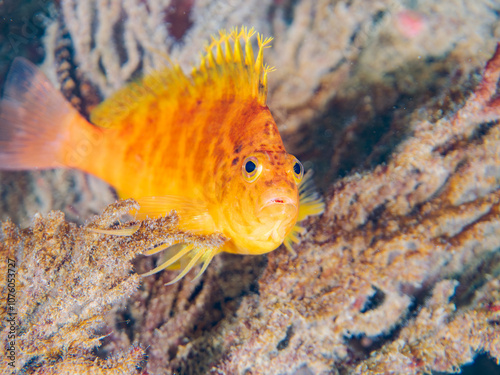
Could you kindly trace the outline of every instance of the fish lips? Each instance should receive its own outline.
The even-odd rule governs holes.
[[[294,213],[298,211],[298,205],[296,201],[289,197],[274,197],[267,200],[261,207],[259,211],[259,217],[263,214],[269,214],[272,216],[278,216],[285,215],[286,217],[290,216],[294,217]]]
[[[268,235],[275,241],[281,242],[295,223],[298,213],[298,203],[291,198],[287,197],[275,197],[268,199],[260,209],[257,215],[260,222],[270,229]]]
[[[298,212],[298,202],[290,197],[273,197],[266,200],[259,210],[257,214],[260,222],[265,223],[274,222],[278,221],[284,224],[291,222],[296,220]]]

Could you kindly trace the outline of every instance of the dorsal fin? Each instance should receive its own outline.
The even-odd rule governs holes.
[[[138,107],[158,99],[177,101],[202,97],[210,98],[231,97],[244,99],[255,99],[260,105],[265,105],[267,96],[267,74],[274,69],[263,64],[263,52],[273,38],[264,39],[261,34],[257,34],[258,48],[258,55],[254,58],[252,43],[252,37],[255,33],[254,29],[242,28],[228,32],[221,30],[218,38],[212,36],[212,40],[201,60],[200,65],[192,70],[191,75],[186,75],[178,65],[145,76],[140,80],[129,84],[115,93],[96,108],[91,114],[91,121],[98,126],[107,127],[119,126],[124,118]]]

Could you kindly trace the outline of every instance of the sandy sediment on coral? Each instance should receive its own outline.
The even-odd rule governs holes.
[[[178,217],[174,214],[154,220],[146,220],[139,223],[116,224],[139,206],[131,199],[108,206],[104,212],[82,227],[65,221],[62,212],[52,211],[45,218],[37,213],[30,228],[18,229],[10,220],[0,225],[0,256],[5,260],[0,266],[3,275],[2,294],[11,298],[2,302],[0,333],[4,356],[0,365],[1,372],[5,374],[12,372],[29,374],[42,373],[60,374],[68,373],[125,374],[138,374],[145,362],[145,351],[137,343],[117,352],[103,360],[98,359],[92,351],[101,343],[106,314],[113,308],[119,306],[139,288],[141,277],[133,271],[131,260],[146,249],[163,244],[172,244],[178,242],[201,244],[208,247],[218,247],[225,241],[218,235],[201,237],[177,230]],[[93,230],[104,229],[114,231],[131,226],[138,227],[130,236],[97,233]],[[7,360],[7,348],[14,352],[12,361]],[[15,335],[11,335],[12,319]],[[7,273],[11,276],[7,285]]]
[[[453,371],[473,359],[475,353],[484,350],[497,360],[500,346],[498,319],[500,315],[499,287],[500,267],[498,253],[500,233],[500,129],[498,122],[500,115],[497,87],[500,76],[500,49],[493,58],[488,64],[482,82],[464,105],[452,116],[433,123],[419,120],[412,124],[413,136],[401,144],[389,162],[371,172],[351,176],[336,183],[330,193],[326,212],[303,243],[295,260],[280,252],[269,255],[269,263],[259,283],[259,298],[245,298],[239,316],[242,322],[230,328],[235,334],[226,336],[226,344],[234,345],[227,360],[217,366],[225,372],[243,373],[248,370],[263,374],[268,367],[279,373],[292,373],[304,365],[315,373],[326,373],[333,368],[347,368],[358,362],[355,372],[374,371],[418,374],[432,371]],[[478,289],[471,301],[460,306],[449,301],[457,282],[450,280],[472,267],[483,287]],[[348,338],[360,339],[366,352],[376,349],[366,361]],[[432,297],[420,307],[419,297],[430,291]],[[388,342],[378,351],[374,342]],[[483,262],[491,263],[487,273],[484,268]]]
[[[74,368],[101,371],[106,367],[132,374],[134,369],[143,360],[144,352],[140,347],[126,349],[129,354],[122,353],[104,362],[95,362],[91,352],[101,339],[98,333],[104,322],[103,318],[113,305],[131,295],[139,287],[140,277],[131,273],[132,266],[130,261],[142,247],[126,246],[128,239],[120,238],[108,238],[89,231],[93,227],[108,227],[134,206],[134,202],[124,202],[108,209],[100,218],[96,218],[85,228],[79,228],[74,224],[66,222],[61,212],[51,212],[44,218],[40,215],[36,215],[30,228],[20,230],[11,222],[3,222],[0,228],[0,252],[3,260],[10,259],[9,264],[13,263],[12,287],[7,288],[7,283],[2,283],[2,294],[12,293],[13,299],[7,306],[7,299],[2,304],[0,338],[4,352],[7,347],[14,347],[14,359],[8,362],[5,355],[0,365],[3,373],[38,373],[45,370],[49,373],[64,373]],[[15,321],[15,335],[12,339],[8,317]],[[2,275],[7,275],[7,262],[2,262]],[[123,356],[128,358],[122,364]]]

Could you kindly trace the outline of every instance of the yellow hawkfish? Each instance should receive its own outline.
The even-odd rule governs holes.
[[[222,31],[207,49],[200,65],[188,76],[177,66],[154,73],[119,90],[91,113],[91,124],[76,111],[33,65],[19,58],[14,62],[7,80],[4,98],[0,104],[0,169],[22,169],[68,167],[79,169],[99,177],[115,187],[120,197],[137,199],[141,207],[136,217],[157,217],[173,210],[178,211],[180,228],[202,234],[221,232],[228,240],[218,249],[176,245],[169,250],[170,258],[146,275],[154,273],[184,259],[184,268],[174,282],[180,279],[196,264],[204,263],[199,275],[204,271],[215,254],[222,251],[241,254],[262,254],[274,250],[283,243],[291,250],[291,242],[297,242],[297,234],[301,229],[296,223],[309,215],[317,215],[325,209],[322,200],[312,191],[299,160],[286,152],[275,122],[266,104],[268,67],[263,66],[263,53],[270,40],[258,35],[258,54],[254,57],[251,41],[254,31],[243,28],[229,33]],[[148,255],[163,250],[165,246],[147,251]]]

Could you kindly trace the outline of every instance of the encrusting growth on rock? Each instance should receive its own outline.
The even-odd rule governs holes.
[[[123,301],[138,289],[141,277],[133,272],[131,260],[146,249],[166,243],[174,243],[180,240],[206,246],[220,246],[224,239],[217,235],[201,237],[180,231],[176,227],[178,219],[175,214],[153,220],[143,220],[138,229],[132,236],[118,236],[95,233],[94,228],[112,228],[116,230],[129,226],[129,224],[117,224],[122,217],[139,206],[132,200],[124,200],[108,206],[102,215],[95,217],[83,228],[67,222],[61,212],[51,212],[45,218],[36,214],[31,227],[21,230],[8,221],[2,224],[0,235],[0,253],[3,260],[0,265],[3,278],[7,275],[7,259],[15,260],[15,317],[16,321],[15,356],[15,370],[28,374],[37,373],[86,373],[90,371],[97,374],[138,374],[146,352],[140,346],[135,345],[105,360],[98,360],[91,351],[101,343],[99,333],[104,324],[104,316],[113,306]],[[7,321],[7,300],[3,299],[0,315],[1,323],[0,337],[3,351],[8,347],[8,336],[10,325]],[[12,370],[3,356],[0,372],[7,373]],[[7,296],[6,283],[2,283],[2,295]]]
[[[355,369],[354,374],[381,373],[379,374],[392,373],[419,374],[437,371],[449,373],[460,372],[460,364],[471,362],[477,352],[485,351],[495,358],[500,358],[500,337],[498,327],[499,323],[500,297],[500,278],[496,277],[477,291],[471,304],[466,308],[457,310],[456,304],[450,301],[458,282],[451,280],[443,280],[436,285],[431,296],[420,311],[418,316],[402,329],[397,339],[385,345]]]
[[[245,298],[238,312],[238,323],[227,326],[223,335],[228,352],[224,361],[215,366],[221,373],[261,373],[270,368],[276,373],[292,374],[302,367],[316,374],[330,373],[332,367],[366,375],[368,370],[378,373],[422,374],[432,371],[457,371],[462,365],[471,361],[477,352],[486,352],[499,363],[500,359],[500,299],[500,259],[498,255],[500,232],[500,102],[497,89],[500,78],[500,46],[485,68],[482,81],[463,106],[453,115],[433,123],[420,119],[412,123],[413,136],[401,144],[388,163],[363,174],[357,174],[340,180],[330,191],[326,212],[298,250],[299,256],[294,259],[281,252],[270,254],[267,268],[259,281],[259,295]],[[466,277],[469,273],[475,275],[473,279]]]
[[[477,353],[486,352],[498,362],[500,329],[500,260],[498,253],[500,230],[500,158],[500,113],[497,87],[500,77],[500,49],[486,67],[482,81],[461,108],[437,121],[422,120],[422,114],[411,123],[412,136],[401,144],[388,163],[363,174],[351,175],[334,185],[328,195],[326,212],[320,219],[310,220],[295,258],[284,251],[272,252],[259,282],[245,290],[243,272],[232,278],[227,275],[251,257],[239,257],[223,267],[214,266],[201,280],[191,283],[189,278],[169,289],[163,285],[171,276],[165,272],[156,279],[145,278],[145,293],[133,296],[126,311],[116,314],[114,326],[126,315],[135,321],[131,337],[117,331],[106,346],[110,352],[130,346],[132,337],[148,347],[148,371],[183,372],[233,374],[256,373],[293,374],[299,371],[324,374],[340,372],[364,374],[368,372],[421,374],[431,371],[455,371],[472,360]]]

